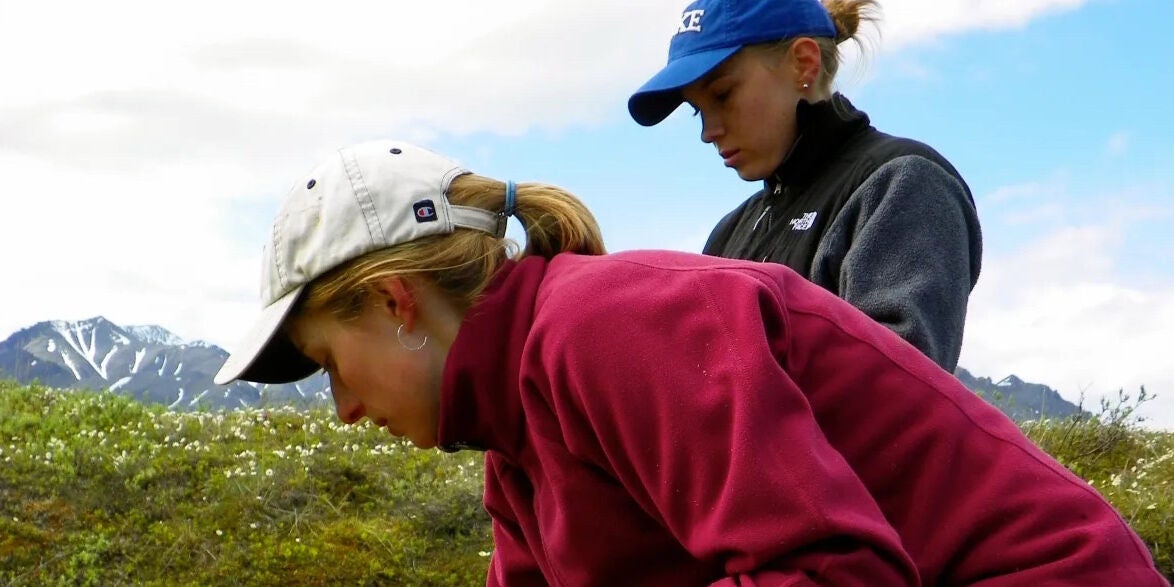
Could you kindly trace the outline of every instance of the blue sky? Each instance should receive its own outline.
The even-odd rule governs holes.
[[[699,142],[699,123],[685,107],[656,128],[638,127],[626,114],[626,98],[663,62],[670,26],[685,3],[674,0],[515,0],[504,10],[469,0],[405,7],[364,0],[343,0],[333,12],[309,2],[288,2],[280,9],[215,0],[197,7],[163,8],[140,0],[35,4],[0,0],[0,71],[7,83],[0,95],[0,170],[11,189],[0,210],[0,249],[16,286],[0,288],[0,338],[41,320],[105,316],[121,324],[157,323],[181,335],[231,347],[255,312],[260,245],[289,182],[337,146],[375,137],[405,137],[428,145],[489,176],[557,183],[577,192],[595,211],[611,249],[652,248],[699,250],[714,222],[756,189],[723,167],[713,148]],[[1174,3],[1166,0],[889,0],[866,60],[851,59],[840,74],[840,89],[884,131],[925,141],[949,158],[966,178],[976,197],[985,237],[984,272],[973,295],[961,365],[995,380],[1012,373],[1087,401],[1143,384],[1160,396],[1143,411],[1155,424],[1174,428],[1174,361],[1165,349],[1174,330],[1174,185],[1174,115],[1171,111]],[[77,16],[64,24],[52,14],[63,9]]]

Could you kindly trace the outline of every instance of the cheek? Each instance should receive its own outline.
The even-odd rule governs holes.
[[[753,133],[755,142],[759,148],[767,150],[773,155],[782,155],[774,151],[788,149],[793,138],[794,130],[794,115],[795,105],[787,102],[781,91],[769,96],[759,96],[752,108],[756,115],[752,118],[751,123],[746,129],[748,133]]]
[[[353,396],[365,399],[369,398],[372,390],[377,389],[385,385],[384,379],[389,371],[386,360],[382,360],[377,351],[378,345],[358,344],[339,349],[339,354],[336,358],[336,372],[331,376]]]
[[[395,384],[399,367],[393,362],[369,354],[363,356],[349,365],[349,369],[345,374],[347,381],[353,385],[355,390],[361,393],[366,397],[370,397],[375,393]]]
[[[776,92],[771,92],[761,86],[754,88],[746,88],[737,94],[722,107],[728,122],[726,125],[748,135],[775,133],[779,125],[779,110],[776,104]]]
[[[408,356],[394,352],[376,352],[372,351],[364,355],[361,360],[350,364],[350,371],[344,374],[347,378],[347,382],[354,386],[352,390],[369,406],[377,406],[388,409],[393,404],[397,404],[410,397],[411,391],[419,387],[423,381],[422,357],[412,354]]]

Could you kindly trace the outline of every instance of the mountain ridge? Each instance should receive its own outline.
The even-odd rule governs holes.
[[[319,374],[295,383],[276,385],[238,381],[226,386],[214,385],[212,378],[229,355],[227,351],[213,344],[202,341],[185,341],[165,328],[153,325],[120,326],[100,316],[78,321],[53,320],[40,322],[18,331],[0,343],[0,376],[13,378],[22,383],[36,381],[49,386],[70,389],[104,389],[130,395],[145,402],[161,404],[176,410],[249,407],[265,404],[311,404],[330,401],[327,380]]]
[[[331,402],[328,380],[322,373],[291,384],[258,384],[238,381],[226,386],[215,385],[212,379],[230,353],[216,345],[203,341],[186,341],[162,326],[152,325],[120,326],[100,316],[78,321],[51,320],[40,322],[16,332],[0,343],[0,377],[11,377],[22,383],[36,381],[54,387],[80,389],[102,389],[130,395],[145,402],[161,404],[173,410],[250,407],[279,404],[307,405]],[[1045,385],[1026,382],[1013,374],[996,381],[988,377],[978,377],[960,366],[954,374],[964,385],[1017,421],[1031,420],[1043,417],[1065,417],[1080,413],[1081,409]]]
[[[1063,418],[1077,415],[1083,412],[1081,407],[1064,399],[1054,389],[1042,384],[1025,382],[1014,374],[1008,375],[997,381],[989,377],[977,377],[964,368],[960,367],[955,370],[955,375],[963,384],[1016,421],[1036,420],[1043,417],[1056,418]]]

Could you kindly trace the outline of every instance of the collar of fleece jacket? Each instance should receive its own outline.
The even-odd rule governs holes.
[[[801,99],[796,110],[796,121],[798,138],[782,162],[765,182],[767,193],[773,193],[775,186],[802,186],[818,175],[832,160],[832,155],[854,136],[870,126],[870,119],[864,112],[857,110],[845,96],[837,92],[830,99],[812,103]]]
[[[438,437],[438,448],[447,452],[462,450],[497,450],[511,455],[523,439],[524,415],[517,390],[522,351],[530,329],[537,293],[548,263],[542,257],[528,257],[519,262],[508,261],[498,272],[479,300],[467,313],[447,358],[443,379]]]

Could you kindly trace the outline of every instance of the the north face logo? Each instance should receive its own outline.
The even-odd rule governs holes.
[[[789,224],[793,230],[802,230],[804,231],[809,229],[813,226],[818,212],[809,212],[803,214],[801,217],[790,220]]]

